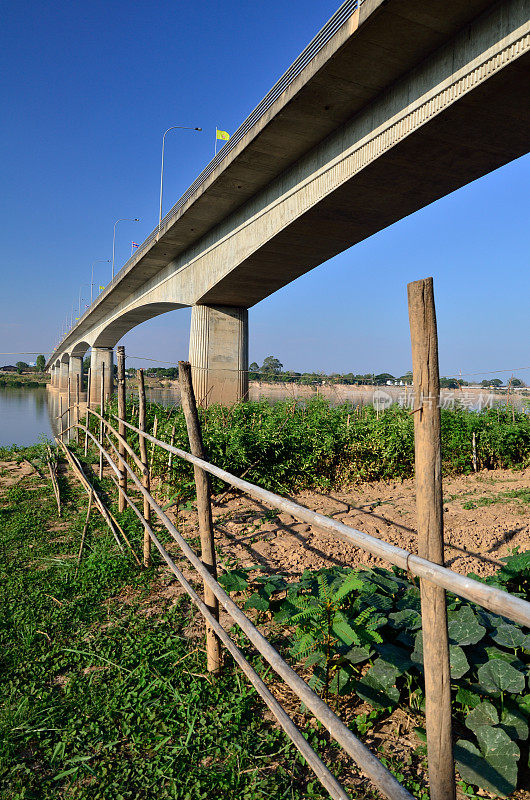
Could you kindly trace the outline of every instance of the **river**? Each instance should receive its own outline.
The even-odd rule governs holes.
[[[14,388],[0,387],[0,446],[10,446],[14,444],[24,446],[37,443],[44,438],[53,440],[54,431],[58,430],[57,419],[60,409],[58,393],[42,388]],[[394,402],[410,409],[412,400],[411,390],[404,387],[385,387],[326,386],[315,388],[290,385],[252,383],[250,390],[250,400],[266,400],[270,402],[285,399],[306,400],[319,395],[335,403],[351,402],[358,405],[366,405],[375,403],[382,409]],[[471,410],[502,405],[506,402],[506,395],[493,394],[486,390],[467,388],[461,391],[442,390],[442,407],[451,408],[457,401]],[[179,388],[170,386],[159,388],[148,388],[147,399],[168,406],[180,404]],[[515,407],[521,410],[530,408],[530,396],[517,394],[512,397]],[[132,387],[128,394],[134,397],[135,391]]]

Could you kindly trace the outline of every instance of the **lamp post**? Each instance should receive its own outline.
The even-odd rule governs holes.
[[[84,283],[82,284],[81,284],[79,292],[79,300],[78,309],[79,317],[81,317],[81,300],[82,288],[89,285],[88,283]]]
[[[92,263],[91,276],[91,282],[90,286],[91,288],[91,306],[93,302],[93,292],[94,280],[93,282],[94,268],[95,264],[100,262],[109,263],[110,263],[110,259],[99,259]]]
[[[129,221],[140,222],[139,218],[120,218],[114,223],[113,242],[112,265],[112,279],[114,278],[114,274],[115,252],[115,245],[116,227],[119,222],[124,221]]]
[[[163,185],[164,157],[165,139],[167,133],[172,130],[177,129],[197,131],[197,132],[202,131],[202,128],[198,127],[193,128],[184,126],[172,126],[167,129],[163,135],[162,146],[161,168],[160,189],[159,216],[159,220],[158,233],[160,234],[162,215],[162,207]]]

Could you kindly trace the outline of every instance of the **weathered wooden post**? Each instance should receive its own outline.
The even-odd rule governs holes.
[[[412,350],[414,397],[415,471],[418,535],[418,552],[420,556],[442,565],[444,561],[442,478],[441,473],[441,426],[440,422],[438,348],[436,318],[432,277],[408,284],[408,300]],[[422,578],[420,582],[421,599],[426,708],[426,724],[430,794],[431,800],[455,800],[455,781],[452,743],[450,667],[445,590]]]
[[[64,425],[63,418],[63,407],[62,396],[63,395],[59,394],[59,424],[60,428],[59,437],[61,441],[64,441],[63,432]]]
[[[206,472],[195,465],[194,470],[197,498],[197,505],[201,546],[201,557],[202,561],[212,575],[217,578],[215,546],[214,542],[209,478]],[[181,402],[186,421],[191,453],[201,459],[205,458],[200,426],[191,375],[191,366],[189,362],[179,362],[179,379],[181,391]],[[221,652],[220,643],[212,628],[207,623],[206,628],[207,670],[218,675],[221,669]],[[209,587],[204,584],[204,602],[215,618],[219,619],[219,607],[217,599]]]
[[[124,346],[117,346],[117,388],[118,410],[119,424],[118,429],[119,435],[125,439],[127,430],[122,421],[126,416],[126,394],[125,371],[125,351]],[[125,497],[127,490],[127,474],[124,465],[120,461],[119,468],[119,480],[118,509],[121,513],[126,509],[126,503]],[[118,442],[119,453],[126,461],[126,449],[121,438]]]
[[[88,370],[87,385],[87,393],[86,416],[86,426],[89,430],[90,426],[89,416],[90,410],[90,403],[91,381],[91,369],[90,366]],[[85,457],[88,451],[88,442],[89,438],[87,433],[85,431],[84,452]]]
[[[100,401],[100,413],[102,417],[104,416],[105,402],[104,386],[105,380],[105,364],[102,362],[101,367]],[[101,480],[103,476],[103,453],[100,448],[99,461],[99,479]],[[103,420],[100,420],[99,431],[99,442],[102,447],[103,445]]]
[[[146,427],[146,399],[144,377],[144,373],[142,369],[138,369],[136,373],[138,384],[139,405],[138,414],[138,428],[145,433]],[[150,477],[146,441],[144,436],[139,435],[139,439],[140,459],[142,463],[143,470],[142,481],[143,487],[150,493]],[[147,527],[144,528],[143,551],[143,563],[144,567],[150,566],[151,540]],[[144,496],[143,503],[143,517],[148,526],[150,522],[150,504]]]
[[[66,416],[67,424],[67,440],[69,443],[71,436],[71,416],[72,418],[71,411],[71,377],[69,376],[67,380],[67,412]]]
[[[78,373],[76,375],[75,398],[76,402],[75,403],[76,408],[75,413],[75,419],[76,425],[79,425],[80,419],[80,377]],[[80,440],[79,429],[80,428],[76,427],[76,442],[79,446]]]

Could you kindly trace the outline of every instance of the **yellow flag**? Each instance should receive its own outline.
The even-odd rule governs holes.
[[[216,128],[216,139],[224,140],[227,141],[230,139],[230,135],[225,131],[220,130]]]
[[[99,289],[100,292],[104,290],[105,288],[105,286],[101,286],[100,284]]]

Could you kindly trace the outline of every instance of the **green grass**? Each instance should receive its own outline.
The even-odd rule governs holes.
[[[526,510],[525,506],[530,503],[530,489],[524,488],[502,492],[492,496],[484,496],[468,501],[463,504],[463,508],[468,510],[480,507],[488,506],[500,503],[504,503],[516,501],[520,504],[522,511]]]
[[[0,718],[0,796],[6,800],[82,800],[136,800],[142,798],[197,800],[212,796],[237,799],[326,797],[282,732],[264,720],[263,704],[238,670],[228,661],[223,676],[215,681],[207,674],[202,640],[192,642],[183,634],[193,615],[187,598],[175,603],[158,601],[158,613],[149,617],[144,613],[152,587],[161,587],[157,569],[142,573],[125,557],[117,552],[112,539],[94,515],[89,553],[75,579],[76,554],[86,509],[86,497],[62,479],[65,528],[48,532],[49,523],[58,524],[51,488],[36,488],[40,480],[33,478],[1,493],[0,500]],[[37,459],[40,448],[17,452]],[[320,735],[308,730],[308,738],[315,741]],[[141,532],[136,528],[136,544]]]

